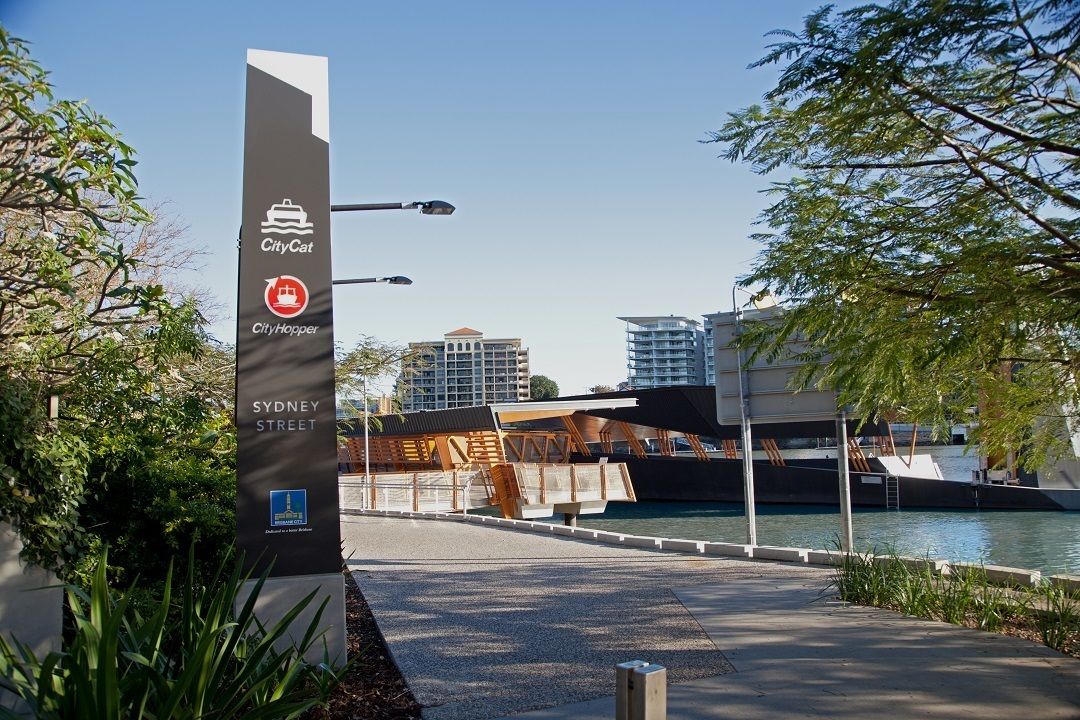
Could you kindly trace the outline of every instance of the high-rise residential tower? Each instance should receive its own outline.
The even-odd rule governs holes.
[[[690,318],[670,315],[664,316],[618,317],[626,323],[628,368],[628,383],[634,389],[644,389],[677,385],[700,385],[705,383],[704,334],[698,321]]]
[[[409,343],[409,348],[415,352],[414,359],[407,364],[398,380],[398,390],[402,395],[402,411],[434,410],[524,400],[529,399],[530,372],[527,348],[522,347],[520,338],[484,338],[482,332],[464,327],[446,334],[441,341],[425,341]]]

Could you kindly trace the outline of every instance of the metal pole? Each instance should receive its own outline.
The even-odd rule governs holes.
[[[364,451],[365,473],[365,484],[370,487],[371,482],[370,473],[369,431],[368,427],[369,415],[367,391],[366,376],[362,376],[362,389],[364,409]]]
[[[757,545],[756,522],[751,429],[749,399],[749,388],[744,386],[744,377],[743,356],[741,346],[736,345],[738,369],[741,433],[743,449],[744,497],[746,536],[746,542],[750,545]],[[735,335],[737,343],[741,339],[741,311],[737,308],[736,297],[737,286],[733,286],[732,294],[733,311],[735,316]]]
[[[841,409],[836,422],[838,454],[839,488],[841,519],[841,550],[846,553],[852,552],[853,542],[853,535],[851,511],[851,501],[849,477],[849,468],[847,444],[846,411]]]

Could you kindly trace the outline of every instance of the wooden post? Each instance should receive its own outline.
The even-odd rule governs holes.
[[[572,464],[570,465],[571,473],[571,502],[577,502],[577,495],[578,487],[576,465]]]
[[[539,490],[540,496],[539,498],[540,504],[546,504],[546,482],[544,470],[542,463],[539,467]]]
[[[602,463],[599,465],[600,471],[600,475],[601,497],[603,500],[607,500],[607,463]]]
[[[458,504],[458,470],[453,470],[452,489],[452,509],[455,510],[461,509]],[[465,499],[462,495],[462,505],[465,505]]]
[[[636,498],[630,478],[628,469],[625,463],[619,463],[619,467],[624,485],[625,493],[628,499],[632,501],[636,501]]]
[[[413,511],[419,511],[419,490],[418,473],[413,473]]]
[[[376,481],[374,476],[369,476],[370,481],[371,503],[371,509],[377,509],[377,500]]]

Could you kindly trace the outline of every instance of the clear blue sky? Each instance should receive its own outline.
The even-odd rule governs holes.
[[[730,111],[758,101],[775,77],[776,69],[746,69],[765,50],[767,30],[796,27],[817,3],[801,0],[742,2],[388,2],[47,2],[0,0],[0,19],[51,73],[59,97],[84,99],[112,120],[138,152],[140,189],[151,200],[166,200],[190,228],[189,239],[210,251],[199,277],[231,315],[236,293],[236,237],[240,213],[244,67],[247,47],[329,56],[331,119],[331,193],[334,203],[446,199],[459,208],[451,217],[427,217],[412,213],[367,213],[334,215],[334,276],[408,275],[412,287],[356,286],[335,290],[337,338],[348,343],[362,333],[397,342],[437,338],[464,325],[494,337],[521,337],[531,351],[532,372],[551,376],[566,395],[599,383],[613,385],[626,378],[623,315],[699,315],[728,307],[733,279],[747,270],[758,248],[748,238],[768,181],[717,157],[719,147],[699,143]],[[232,315],[212,326],[219,339],[233,341]]]

